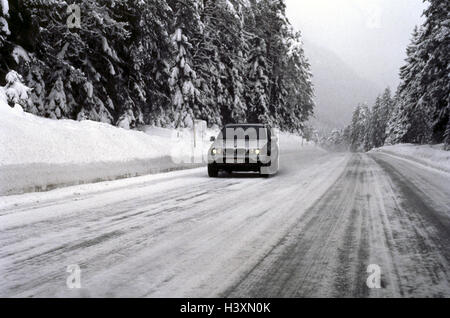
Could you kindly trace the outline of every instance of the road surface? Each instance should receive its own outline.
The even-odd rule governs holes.
[[[44,193],[34,193],[0,198],[0,297],[121,297],[421,297],[450,297],[450,176],[402,159],[383,154],[332,154],[306,147],[302,151],[282,155],[280,175],[264,180],[249,174],[224,175],[217,179],[208,179],[205,168],[60,189]],[[73,264],[81,268],[81,289],[68,289],[65,282],[69,276],[66,267]],[[373,263],[381,270],[381,289],[367,287],[368,268]]]

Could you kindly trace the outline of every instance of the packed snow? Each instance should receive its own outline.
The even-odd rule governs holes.
[[[61,186],[86,183],[163,172],[178,169],[198,167],[204,165],[207,151],[210,145],[210,137],[217,134],[216,130],[197,127],[195,141],[193,129],[183,129],[177,130],[152,127],[144,127],[141,131],[118,128],[107,124],[90,121],[54,120],[40,117],[24,112],[18,104],[12,109],[6,102],[6,95],[4,89],[0,89],[0,142],[2,149],[0,156],[0,195],[46,190]],[[303,142],[300,137],[281,133],[280,144],[285,151],[299,148]]]

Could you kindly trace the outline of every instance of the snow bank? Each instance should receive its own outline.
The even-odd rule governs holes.
[[[58,187],[109,180],[197,167],[205,165],[207,151],[210,145],[209,138],[218,134],[217,130],[197,129],[194,149],[194,135],[191,129],[174,130],[151,127],[146,127],[138,131],[121,129],[107,124],[89,121],[57,120],[47,119],[23,112],[20,106],[12,108],[7,105],[4,89],[0,87],[0,195],[6,195],[26,192],[48,190]],[[281,132],[280,137],[281,150],[285,152],[300,150],[302,146],[302,138]]]
[[[399,145],[387,146],[370,151],[388,154],[394,156],[413,161],[420,164],[449,173],[450,173],[450,152],[443,150],[443,145],[424,145],[402,144],[397,144]]]
[[[105,124],[90,121],[54,120],[39,117],[23,112],[20,106],[12,108],[7,105],[4,90],[0,87],[0,195],[45,190],[63,186],[94,182],[195,167],[202,166],[202,153],[209,147],[209,143],[201,143],[193,153],[193,136],[188,131],[158,130],[159,134],[151,135],[152,130],[148,129],[147,133],[122,129]]]

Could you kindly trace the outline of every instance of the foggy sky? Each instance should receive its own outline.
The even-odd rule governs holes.
[[[420,0],[286,0],[288,17],[295,28],[302,31],[303,37],[307,40],[332,51],[339,56],[361,76],[375,82],[381,87],[389,86],[395,90],[398,83],[398,70],[404,64],[405,50],[409,42],[414,26],[423,23],[422,13],[426,5]],[[306,43],[306,53],[308,56],[308,47]]]

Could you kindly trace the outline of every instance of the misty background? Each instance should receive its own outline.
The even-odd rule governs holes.
[[[372,104],[379,93],[388,85],[394,92],[399,82],[399,69],[403,64],[406,56],[405,49],[410,41],[412,29],[423,22],[422,14],[427,5],[419,0],[286,0],[288,18],[294,27],[302,31],[306,54],[311,64],[315,88],[316,116],[315,124],[326,130],[347,125],[357,104],[362,103]]]

